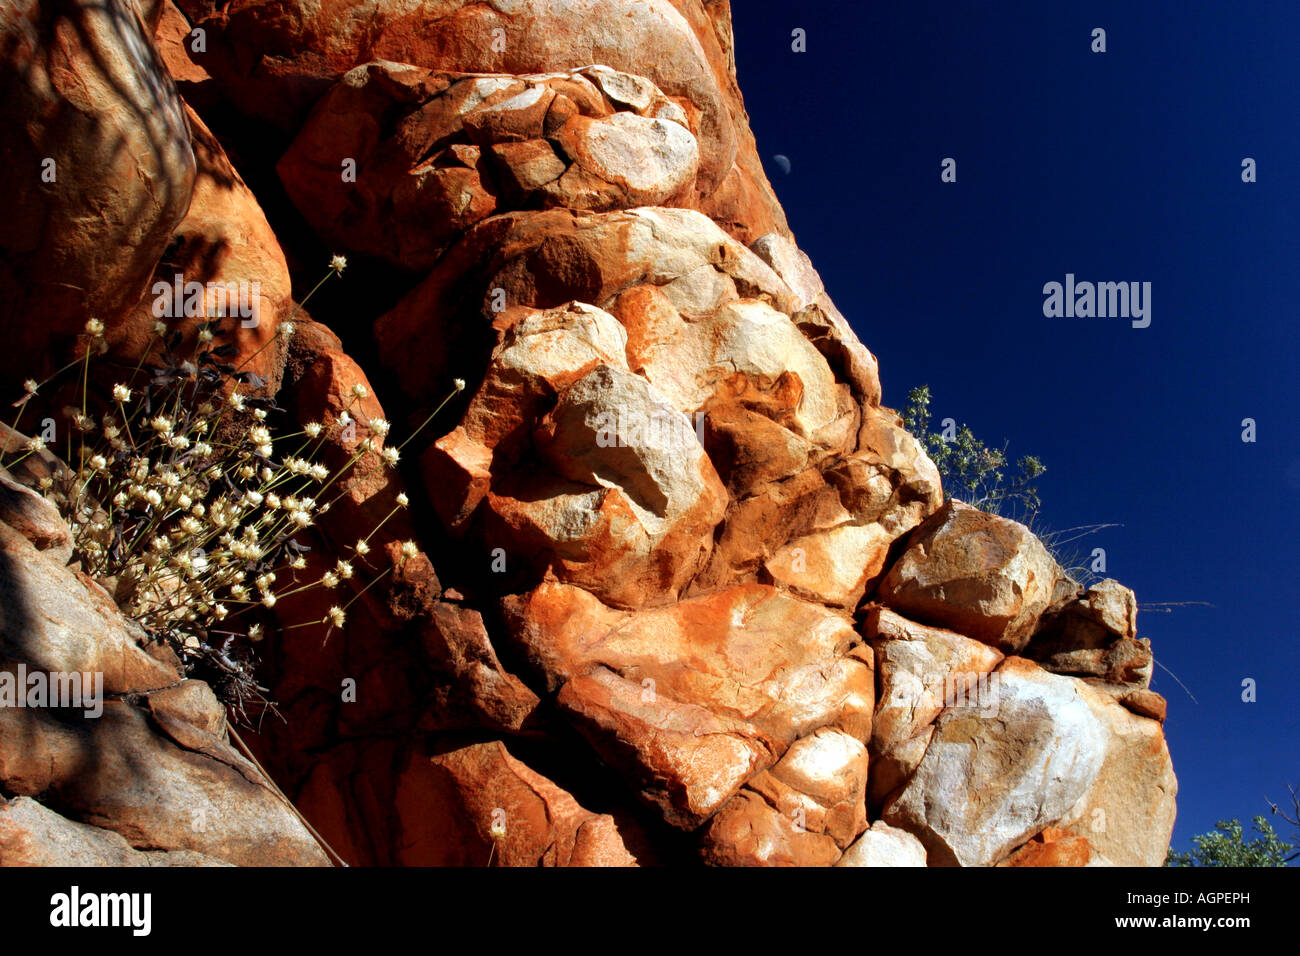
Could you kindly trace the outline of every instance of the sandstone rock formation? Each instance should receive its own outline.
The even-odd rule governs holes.
[[[13,158],[28,180],[0,184],[16,213],[0,229],[0,292],[33,279],[0,305],[27,347],[65,361],[69,336],[90,312],[104,319],[117,357],[138,360],[152,281],[258,282],[257,319],[230,342],[291,418],[336,423],[354,387],[365,386],[365,411],[411,433],[463,378],[467,385],[387,470],[354,439],[331,439],[328,461],[362,460],[311,537],[310,567],[326,567],[408,495],[412,501],[370,544],[386,580],[352,604],[347,625],[321,645],[287,626],[322,611],[311,594],[281,601],[264,647],[262,675],[283,716],[245,734],[261,762],[334,852],[351,865],[1160,865],[1172,827],[1176,787],[1132,594],[1116,582],[1076,585],[1028,528],[945,498],[937,469],[882,399],[877,367],[792,236],[761,167],[735,78],[728,0],[395,3],[210,0],[6,7],[1,111],[25,136]],[[68,727],[40,712],[0,709],[0,863],[320,864],[330,859],[257,770],[231,746],[221,705],[143,640],[96,584],[69,567],[66,534],[43,501],[8,478],[0,484],[3,665],[104,671],[110,696],[103,718]],[[320,252],[344,253],[369,281],[351,294],[344,276],[282,342],[276,332],[317,278]],[[106,10],[124,25],[91,57],[69,34]],[[70,178],[39,187],[39,157],[49,154]],[[37,326],[20,317],[35,307],[73,322]],[[58,276],[90,276],[73,299],[52,282]],[[398,541],[418,541],[417,557],[398,561]],[[108,129],[130,145],[106,159]],[[211,808],[206,829],[191,826],[194,806]],[[96,83],[105,64],[130,82]],[[80,229],[87,202],[106,214]]]

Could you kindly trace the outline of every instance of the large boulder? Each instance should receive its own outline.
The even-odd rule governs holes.
[[[101,675],[105,694],[139,693],[172,686],[181,678],[175,659],[168,661],[155,645],[153,655],[146,650],[146,636],[142,628],[122,616],[105,589],[69,568],[48,552],[43,552],[7,524],[0,525],[0,660],[47,672],[72,672]]]
[[[1092,586],[1083,594],[1046,618],[1040,630],[1022,652],[1049,671],[1080,677],[1136,714],[1163,722],[1168,709],[1164,697],[1149,689],[1154,663],[1150,640],[1137,637],[1137,601],[1133,591],[1108,578]]]
[[[712,818],[702,840],[704,861],[714,865],[766,866],[779,865],[823,866],[832,864],[866,826],[865,802],[868,762],[866,747],[858,740],[840,730],[822,729],[796,741],[773,767],[758,774]]]
[[[573,301],[555,309],[523,311],[511,314],[509,324],[502,330],[485,374],[457,424],[426,450],[422,463],[426,483],[441,490],[432,500],[446,527],[460,535],[490,490],[494,479],[523,459],[531,442],[531,431],[559,392],[599,366],[619,367],[624,364],[625,332],[614,317],[595,307]]]
[[[482,505],[474,533],[486,553],[498,548],[524,558],[528,567],[586,587],[610,603],[626,607],[671,601],[698,571],[711,549],[713,530],[722,517],[727,496],[689,421],[653,384],[627,371],[622,346],[626,336],[615,319],[599,309],[574,302],[563,309],[526,313],[508,330],[461,424],[425,453],[426,480],[444,489],[438,508],[452,531],[462,530]]]
[[[490,493],[487,504],[491,514],[484,536],[488,545],[541,553],[550,571],[560,579],[582,585],[606,601],[626,608],[661,603],[676,597],[703,564],[712,545],[713,530],[724,514],[726,494],[686,417],[674,409],[646,380],[613,366],[601,365],[565,389],[539,425],[533,442],[551,477],[504,484],[500,491]]]
[[[70,818],[116,832],[135,848],[187,850],[239,865],[329,865],[329,858],[260,771],[221,738],[178,717],[157,721],[157,714],[119,700],[106,700],[102,716],[73,728],[44,710],[0,709],[0,737],[24,741],[23,751],[0,753],[0,787],[11,793],[48,799]]]
[[[1087,685],[1049,673],[1020,658],[1009,658],[996,672],[996,706],[989,709],[959,708],[947,711],[939,718],[926,753],[907,784],[885,809],[885,822],[913,833],[926,846],[930,865],[992,866],[1039,831],[1067,816],[1096,783],[1107,751],[1107,729],[1093,710]]]
[[[605,761],[620,770],[642,799],[658,808],[667,822],[685,829],[693,828],[713,815],[747,780],[772,762],[777,745],[751,723],[697,704],[657,694],[653,678],[632,681],[604,667],[574,677],[563,685],[555,699],[565,715]]]
[[[1044,613],[1076,595],[1078,589],[1035,536],[1022,524],[978,510],[952,499],[912,534],[906,551],[881,582],[877,595],[884,604],[917,621],[946,627],[1014,654],[1022,649],[1035,632]]]
[[[1129,684],[1136,688],[1145,688],[1150,684],[1152,661],[1149,642],[1137,638],[1137,603],[1134,593],[1114,580],[1108,579],[1090,587],[1079,597],[1068,603],[1046,621],[1024,651],[1025,655],[1053,672],[1085,677],[1098,677],[1114,683]]]
[[[678,312],[689,317],[708,317],[737,297],[756,300],[789,317],[793,296],[788,286],[765,262],[704,215],[691,209],[641,207],[602,213],[560,209],[510,212],[485,219],[468,229],[425,278],[375,325],[381,360],[395,372],[403,392],[417,399],[431,399],[438,376],[469,378],[467,363],[479,361],[493,342],[494,323],[505,322],[514,306],[548,310],[575,300],[612,312],[620,296],[639,285],[659,286]],[[684,394],[699,396],[698,376],[705,377],[704,386],[725,377],[725,371],[699,364],[711,360],[707,353],[696,354],[709,343],[695,335],[681,355]],[[787,334],[778,339],[769,336],[745,346],[750,354],[741,360],[775,379],[770,352],[776,341],[792,341]],[[737,318],[763,328],[780,318],[747,312]],[[676,397],[678,391],[650,374],[646,376]],[[809,397],[823,410],[827,401],[820,394]],[[829,374],[821,373],[807,388],[824,383]],[[868,383],[878,402],[878,381]],[[652,343],[641,349],[652,357]]]
[[[323,7],[294,0],[240,0],[222,7],[202,0],[182,0],[179,6],[220,39],[199,62],[220,79],[229,95],[246,110],[285,127],[297,126],[306,108],[334,79],[359,64],[380,58],[430,69],[468,73],[541,74],[597,64],[645,78],[686,107],[703,145],[703,187],[711,192],[730,172],[737,150],[735,129],[721,85],[728,65],[718,53],[713,29],[698,30],[667,0],[608,0],[584,6],[579,17],[568,0],[487,5],[457,0],[440,11],[437,31],[426,28],[428,14],[420,4],[401,3],[375,10],[359,0]],[[636,81],[610,80],[608,90],[633,106],[642,94]]]

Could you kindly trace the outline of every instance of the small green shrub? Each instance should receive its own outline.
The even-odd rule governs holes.
[[[928,386],[923,385],[909,391],[908,404],[902,415],[906,427],[921,443],[939,471],[947,494],[990,513],[1016,518],[1029,526],[1042,505],[1034,482],[1046,472],[1045,466],[1034,456],[1022,456],[1013,468],[1009,468],[1005,449],[992,448],[977,438],[967,425],[950,428],[951,434],[931,429],[930,394]]]

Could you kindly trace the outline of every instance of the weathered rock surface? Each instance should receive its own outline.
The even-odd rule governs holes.
[[[0,468],[0,520],[39,551],[49,551],[64,563],[71,557],[73,551],[71,530],[60,516],[54,504],[18,480],[6,469]]]
[[[1092,849],[1086,838],[1073,835],[1058,827],[1047,827],[1008,858],[996,865],[1007,867],[1081,867],[1098,864],[1100,858]]]
[[[184,107],[197,168],[188,210],[171,235],[166,252],[153,271],[149,292],[121,322],[110,326],[108,341],[120,359],[134,363],[147,353],[155,324],[161,317],[169,329],[181,329],[185,336],[181,350],[193,349],[198,324],[223,316],[221,334],[214,346],[234,346],[227,360],[234,366],[268,379],[272,393],[278,386],[282,358],[275,332],[292,310],[290,278],[284,254],[255,196],[240,176],[216,138],[192,109]],[[200,294],[193,293],[194,283],[201,287]]]
[[[181,679],[176,667],[159,661],[144,650],[144,631],[121,616],[109,595],[99,586],[80,577],[53,556],[41,551],[7,524],[0,524],[0,653],[0,661],[26,664],[31,670],[101,674],[106,694],[145,692],[174,685]]]
[[[685,351],[675,369],[645,376],[684,405],[700,403],[732,369],[713,367],[739,349],[737,359],[753,373],[775,379],[786,369],[772,367],[777,344],[796,341],[787,329],[794,297],[787,285],[765,262],[698,211],[654,206],[601,213],[564,209],[510,212],[477,223],[396,307],[377,321],[376,332],[383,360],[397,375],[406,394],[422,399],[433,395],[428,373],[452,374],[447,359],[459,343],[486,357],[493,325],[509,322],[509,309],[518,306],[549,310],[574,300],[619,314],[616,303],[636,286],[657,287],[682,319],[674,323],[672,311],[650,316],[641,324],[653,340],[629,343],[628,349],[653,357],[655,345],[684,330],[683,321],[709,317],[738,298],[752,300],[735,318],[770,335],[721,345],[722,355],[703,353],[690,362]],[[802,386],[808,392],[803,421],[819,428],[827,422],[836,401],[823,393],[831,376],[802,358],[802,366],[813,374]],[[691,350],[718,348],[704,336],[692,336]],[[456,371],[464,371],[467,355],[457,355]],[[793,358],[815,351],[799,344]]]
[[[17,797],[10,801],[0,801],[0,866],[71,866],[78,867],[101,866],[221,866],[230,865],[210,856],[186,850],[135,850],[125,838],[112,831],[71,821],[28,797]]]
[[[1060,826],[1087,839],[1094,851],[1117,866],[1163,866],[1174,824],[1178,786],[1169,752],[1159,722],[1119,706],[1111,697],[1084,683],[1080,694],[1106,733],[1100,768],[1091,784],[1076,806],[1060,820]]]
[[[500,866],[635,866],[636,861],[626,849],[611,816],[587,812],[569,794],[512,757],[500,741],[471,746],[417,760],[402,777],[403,785],[396,796],[399,813],[412,803],[410,817],[431,805],[443,808],[443,814],[423,814],[424,827],[407,835],[411,841],[407,851],[409,861],[439,865],[484,866],[490,861]]]
[[[801,825],[797,806],[790,808],[795,816],[787,816],[778,808],[771,805],[757,791],[746,789],[731,799],[711,820],[703,840],[705,862],[720,866],[831,866],[837,860],[841,851],[827,834],[810,831]]]
[[[704,860],[715,865],[769,866],[774,865],[827,866],[835,861],[846,846],[866,828],[865,798],[868,767],[867,748],[855,737],[836,729],[821,729],[794,742],[776,765],[757,775],[713,817],[703,838]]]
[[[879,695],[874,718],[872,745],[881,754],[921,734],[943,711],[966,707],[993,713],[998,704],[998,680],[987,677],[1002,660],[1004,655],[984,644],[949,631],[917,625],[887,609],[877,606],[869,607],[863,627],[875,650]]]
[[[700,208],[746,241],[785,228],[784,217],[761,169],[735,79],[729,15],[699,2],[609,0],[577,6],[570,0],[488,6],[461,0],[439,7],[437,31],[426,28],[430,13],[419,6],[370,7],[360,0],[322,7],[293,0],[239,0],[227,5],[205,0],[183,0],[177,5],[210,35],[207,52],[192,58],[215,76],[223,91],[244,111],[288,131],[299,128],[312,104],[345,72],[371,60],[387,60],[429,70],[528,76],[597,65],[608,69],[597,81],[604,96],[634,110],[643,107],[650,84],[658,88],[685,117],[700,146],[700,169],[696,189]]]
[[[906,787],[885,809],[884,820],[917,836],[926,847],[931,865],[991,866],[1044,827],[1065,817],[1094,785],[1102,766],[1107,744],[1106,729],[1089,704],[1088,689],[1076,681],[1047,673],[1020,658],[1010,658],[998,669],[995,706],[981,710],[962,708],[947,711],[938,720],[926,753]]]
[[[725,492],[702,446],[695,440],[687,419],[644,379],[613,366],[601,365],[566,388],[532,437],[538,454],[558,480],[489,494],[488,506],[494,518],[484,536],[495,545],[556,555],[548,566],[560,579],[581,585],[611,604],[634,607],[675,597],[701,567],[711,547],[714,528],[723,516]]]
[[[1137,602],[1133,591],[1109,579],[1095,585],[1048,617],[1023,653],[1048,670],[1081,678],[1096,689],[1107,694],[1137,715],[1164,722],[1168,704],[1161,695],[1149,689],[1154,663],[1150,641],[1137,636]]]
[[[1046,621],[1024,653],[1052,672],[1100,678],[1113,683],[1128,684],[1136,688],[1146,688],[1150,682],[1152,661],[1149,642],[1137,640],[1137,604],[1133,592],[1112,580],[1106,580],[1090,588],[1080,597],[1064,606],[1050,621]]]
[[[769,587],[750,585],[656,609],[628,613],[605,606],[583,588],[546,583],[525,597],[506,599],[506,619],[519,647],[549,689],[558,692],[557,704],[607,762],[623,768],[642,798],[658,808],[669,823],[692,828],[705,820],[754,775],[775,763],[797,739],[828,727],[861,742],[869,735],[874,689],[869,655],[845,618]]]
[[[599,210],[675,204],[686,199],[699,167],[699,149],[684,112],[648,80],[597,67],[523,77],[508,75],[461,75],[379,60],[351,69],[318,104],[277,167],[290,196],[314,228],[341,249],[382,257],[404,268],[426,270],[471,226],[495,213],[544,206]]]

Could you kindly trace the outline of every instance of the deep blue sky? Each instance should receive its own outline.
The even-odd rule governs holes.
[[[929,383],[936,420],[950,415],[988,441],[1044,460],[1042,521],[1052,528],[1119,522],[1079,544],[1107,550],[1108,573],[1134,589],[1140,602],[1208,601],[1214,606],[1139,613],[1139,634],[1151,638],[1158,660],[1188,686],[1197,704],[1159,667],[1152,685],[1171,702],[1166,729],[1180,783],[1176,849],[1226,816],[1248,820],[1300,779],[1296,551],[1300,544],[1300,400],[1296,399],[1300,342],[1300,3],[1202,2],[1042,3],[830,2],[778,3],[743,0],[733,5],[739,79],[759,148],[799,244],[811,256],[838,306],[879,360],[886,404],[901,409],[910,386]],[[1152,282],[1152,325],[1138,330],[1123,319],[1044,318],[1042,286],[1069,273],[1081,280]],[[957,183],[940,182],[942,158],[957,159]],[[1242,158],[1258,161],[1258,183],[1241,182]],[[1090,52],[1092,28],[1107,30],[1107,53]],[[1241,420],[1256,419],[1258,442],[1243,444]],[[791,52],[791,30],[807,32],[807,53]],[[1244,678],[1257,682],[1257,703],[1241,701]],[[791,161],[787,176],[771,158],[779,153]]]

